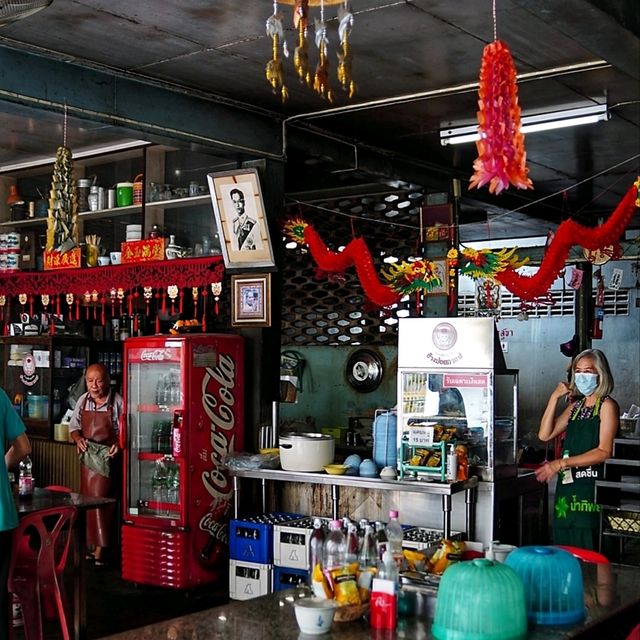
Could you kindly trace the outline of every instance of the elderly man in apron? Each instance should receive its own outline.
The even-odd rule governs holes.
[[[110,380],[108,371],[103,364],[92,364],[86,369],[85,378],[87,390],[77,401],[70,423],[70,435],[76,445],[81,464],[81,494],[104,497],[115,497],[119,483],[117,459],[120,449],[118,442],[118,427],[123,408],[123,400],[119,393],[110,389]],[[115,503],[87,513],[87,544],[93,551],[88,553],[87,557],[95,560],[97,566],[104,565],[103,549],[110,546],[115,515]]]

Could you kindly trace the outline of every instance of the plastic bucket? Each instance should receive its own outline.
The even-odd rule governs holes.
[[[123,182],[116,185],[116,203],[118,207],[131,206],[133,203],[133,184],[130,182]]]

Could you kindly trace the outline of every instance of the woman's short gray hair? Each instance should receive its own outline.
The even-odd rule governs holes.
[[[598,377],[598,385],[595,391],[596,395],[601,398],[610,395],[614,388],[614,381],[607,358],[601,350],[597,349],[586,349],[575,356],[572,362],[570,387],[573,395],[581,395],[577,390],[575,383],[575,366],[582,358],[587,358],[593,361]]]

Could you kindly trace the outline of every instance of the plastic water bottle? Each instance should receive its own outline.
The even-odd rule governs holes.
[[[348,529],[346,540],[346,546],[345,563],[348,564],[358,562],[359,543],[358,532],[358,526],[354,523],[350,523]]]
[[[378,564],[378,568],[377,577],[383,580],[388,580],[398,584],[399,580],[399,572],[393,556],[388,549],[383,555],[383,559]]]
[[[32,461],[28,455],[19,462],[19,469],[18,492],[20,499],[28,499],[32,498],[34,489],[34,483]]]
[[[332,520],[330,524],[330,530],[324,544],[323,563],[323,569],[330,569],[344,567],[346,556],[346,540],[341,527],[343,523],[339,520]]]
[[[404,559],[402,546],[403,538],[403,532],[401,524],[398,517],[398,510],[390,510],[389,515],[389,521],[385,529],[385,531],[387,538],[387,549],[390,553],[399,571],[402,567],[403,561]]]
[[[321,570],[323,566],[323,559],[325,536],[322,526],[322,522],[320,518],[315,518],[313,524],[313,529],[309,541],[309,584],[312,584],[314,568],[319,564]]]

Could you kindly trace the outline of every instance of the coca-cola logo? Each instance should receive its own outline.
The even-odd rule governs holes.
[[[220,354],[216,368],[207,367],[203,376],[201,386],[203,411],[209,421],[209,429],[211,450],[208,455],[207,466],[202,472],[201,479],[205,489],[212,499],[212,506],[222,503],[228,506],[232,487],[228,474],[224,469],[222,463],[226,456],[234,450],[235,429],[235,415],[234,411],[236,386],[236,366],[232,357],[226,354]],[[221,519],[220,507],[203,515],[198,527],[222,541],[227,541],[226,526],[217,521]]]
[[[166,349],[143,349],[140,354],[140,360],[145,362],[152,361],[161,361],[168,360],[172,359],[172,355],[170,350]]]

